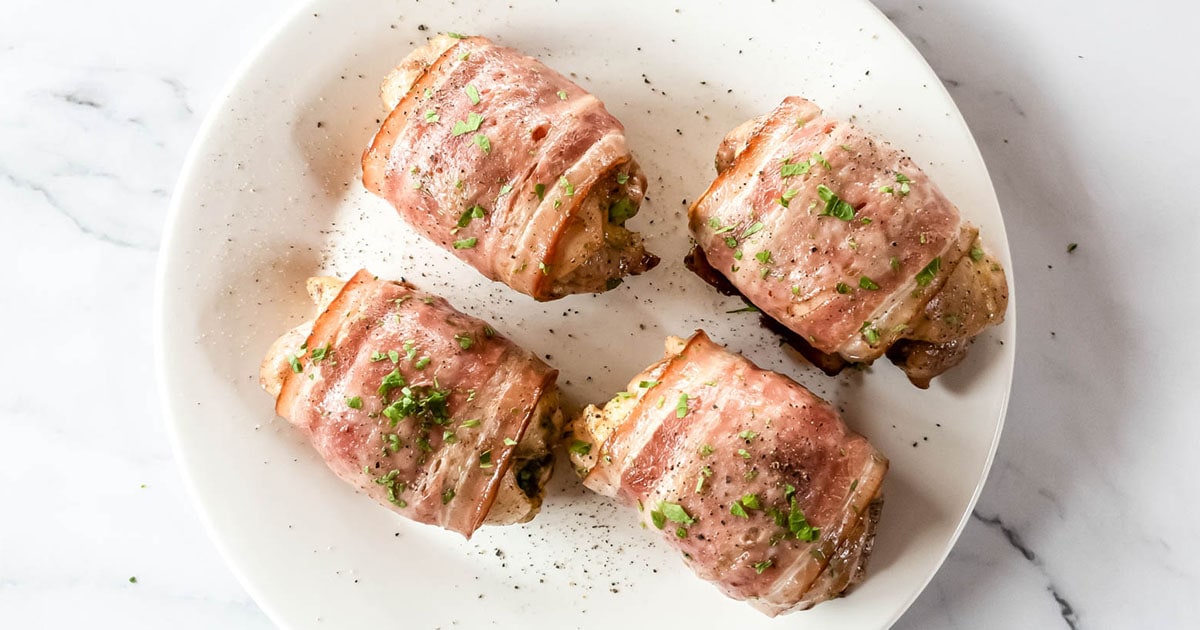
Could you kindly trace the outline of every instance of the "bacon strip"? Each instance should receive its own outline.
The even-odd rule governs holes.
[[[543,301],[571,293],[604,291],[618,285],[623,276],[650,270],[659,260],[644,250],[640,236],[625,229],[624,221],[635,213],[644,196],[645,176],[629,152],[623,128],[596,97],[538,61],[478,36],[452,40],[441,38],[400,67],[396,75],[413,82],[386,119],[363,159],[363,182],[368,189],[392,203],[410,226],[491,278]],[[420,62],[440,50],[423,68]]]
[[[640,507],[641,520],[684,554],[686,562],[701,578],[714,582],[728,596],[746,601],[770,616],[807,607],[839,595],[862,578],[882,500],[881,486],[889,461],[862,436],[850,431],[830,405],[784,375],[765,370],[715,344],[700,330],[682,348],[631,381],[628,393],[620,395],[601,411],[592,406],[572,425],[577,437],[592,447],[573,449],[576,466],[587,471],[584,482],[590,489]]]
[[[515,452],[533,423],[543,397],[555,395],[556,372],[530,353],[500,336],[483,322],[455,311],[445,300],[422,292],[405,283],[377,280],[363,269],[352,278],[317,319],[293,370],[288,373],[276,402],[276,412],[301,430],[337,475],[387,507],[415,521],[444,527],[469,537],[486,519],[502,483],[516,461]]]
[[[689,210],[690,229],[704,258],[748,300],[821,352],[852,362],[872,362],[901,340],[946,344],[968,340],[987,327],[1002,322],[1007,305],[1007,285],[1002,268],[981,249],[977,228],[962,220],[958,210],[911,159],[854,126],[825,116],[814,103],[798,97],[787,97],[775,110],[734,130],[721,145],[717,161],[721,173]],[[955,314],[935,305],[938,295],[955,295]]]

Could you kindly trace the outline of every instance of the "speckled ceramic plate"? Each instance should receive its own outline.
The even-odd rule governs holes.
[[[966,362],[926,391],[917,390],[890,364],[831,380],[783,351],[751,314],[727,314],[740,304],[717,294],[684,269],[686,204],[713,178],[712,154],[725,131],[795,92],[905,148],[942,186],[1007,265],[1009,257],[1000,210],[977,147],[951,99],[915,48],[867,1],[564,2],[515,0],[511,3],[320,0],[292,14],[245,65],[203,126],[176,191],[162,254],[156,319],[162,390],[180,464],[213,537],[253,597],[280,627],[293,628],[677,627],[686,628],[883,628],[899,617],[935,572],[958,535],[985,478],[1003,421],[1013,365],[1013,319],[980,337]],[[529,525],[483,529],[468,543],[457,535],[405,521],[354,492],[330,473],[297,432],[273,415],[272,401],[256,384],[258,361],[274,337],[310,314],[302,280],[318,272],[348,276],[362,265],[385,277],[403,277],[447,297],[460,309],[486,320],[560,369],[563,389],[572,404],[603,400],[659,355],[663,337],[700,328],[764,366],[786,373],[843,407],[846,420],[892,458],[885,506],[867,581],[848,597],[772,621],[692,576],[674,553],[638,527],[636,515],[584,490],[565,467],[559,470],[542,514]],[[390,206],[361,189],[359,158],[383,114],[376,89],[383,74],[430,34],[445,30],[485,34],[541,58],[599,96],[627,126],[630,143],[649,176],[651,200],[631,225],[647,234],[663,265],[607,294],[540,304],[487,281],[446,253],[415,237]]]

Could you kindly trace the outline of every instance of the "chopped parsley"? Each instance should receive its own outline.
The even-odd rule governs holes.
[[[629,175],[626,173],[617,173],[616,180],[619,185],[625,185],[629,179]]]
[[[817,152],[812,154],[812,159],[821,165],[827,170],[832,170],[830,163],[823,157],[821,153]]]
[[[812,165],[812,161],[806,161],[795,163],[785,162],[780,169],[781,178],[785,179],[794,176],[807,174]]]
[[[860,277],[859,282],[859,287],[866,290],[877,290],[881,287],[871,279],[865,275]]]
[[[465,121],[457,121],[452,128],[452,136],[458,137],[467,133],[478,131],[484,119],[482,115],[474,112],[470,112]]]
[[[971,259],[975,262],[980,262],[984,257],[984,252],[981,248],[975,247],[970,250],[969,254]],[[1074,248],[1072,246],[1068,246],[1068,253],[1070,253]]]
[[[397,367],[383,378],[377,391],[380,396],[386,398],[392,389],[405,387],[406,382]]]
[[[479,459],[480,461],[480,468],[488,468],[492,467],[492,454],[490,448],[480,453]]]
[[[754,439],[759,434],[751,430],[746,430],[738,434],[738,437],[744,440],[749,441]]]
[[[761,509],[761,504],[757,494],[751,493],[743,496],[740,501],[743,506],[748,509],[755,510]]]
[[[363,405],[362,397],[358,396],[354,396],[346,399],[346,403],[349,408],[356,409],[361,409]]]
[[[568,449],[570,453],[582,456],[585,456],[589,454],[593,444],[577,439],[572,442]]]
[[[432,124],[439,123],[440,117],[436,110],[432,109],[429,109],[424,112],[424,118],[427,123]]]
[[[870,345],[874,346],[880,341],[880,335],[878,329],[873,326],[871,322],[864,322],[860,329],[860,332]]]
[[[302,373],[303,368],[297,357],[294,355],[288,355],[287,359],[289,364],[291,368],[294,373]]]
[[[431,361],[431,357],[426,356],[419,359],[414,363],[414,367],[418,370],[422,370],[428,366]]]
[[[639,388],[648,389],[660,384],[660,382],[655,380],[644,380],[639,382]]]
[[[781,196],[777,201],[782,207],[788,208],[792,199],[794,199],[799,193],[799,191],[795,189],[788,189],[783,192]]]
[[[560,176],[559,184],[564,190],[564,194],[567,196],[573,196],[575,190],[574,186],[565,176]]]
[[[472,419],[462,422],[460,426],[463,428],[475,428],[480,426],[481,422],[479,419]]]
[[[755,255],[755,257],[760,263],[765,264],[772,264],[772,253],[768,250],[762,250]]]
[[[468,350],[474,345],[474,338],[468,333],[461,333],[453,336],[455,340],[463,350]]]
[[[686,416],[688,412],[688,402],[689,396],[685,393],[681,393],[676,406],[676,418],[682,418]]]
[[[814,542],[819,536],[820,530],[811,526],[800,509],[798,503],[793,496],[790,503],[790,510],[787,516],[787,525],[790,532],[798,539],[807,542]]]
[[[443,505],[447,504],[455,498],[456,492],[454,488],[448,488],[442,493],[441,498]]]
[[[473,85],[470,84],[466,86],[465,91],[472,103],[476,105],[480,103],[480,94],[477,88]]]
[[[743,518],[748,518],[749,516],[740,501],[734,501],[731,505],[730,509],[730,513],[736,516]]]
[[[748,227],[742,234],[740,238],[745,239],[752,235],[756,234],[764,228],[764,224],[760,222],[756,222]]]
[[[666,519],[665,515],[662,511],[658,510],[652,510],[650,513],[652,522],[657,529],[663,529],[665,525]]]
[[[320,361],[325,359],[331,350],[331,346],[328,342],[324,347],[314,348],[310,351],[310,355],[314,363],[320,362]]]
[[[924,287],[929,285],[940,271],[941,265],[941,261],[940,256],[934,258],[931,262],[916,275],[916,281],[919,286]]]
[[[745,449],[738,449],[737,454],[744,459],[750,459],[751,457],[750,453]]]
[[[507,446],[515,446],[518,442],[510,437],[506,437],[505,439],[504,437],[504,444]]]
[[[838,294],[847,294],[851,293],[852,289],[850,286],[843,282],[838,282],[835,288]]]
[[[757,574],[761,575],[765,570],[773,566],[773,559],[769,559],[764,561],[754,563],[750,566],[755,570]]]
[[[890,266],[893,271],[899,271],[900,267],[900,261],[896,256],[892,256],[889,262]]]
[[[680,504],[668,502],[661,502],[659,508],[668,521],[684,525],[690,525],[696,522],[696,519],[691,516]]]
[[[456,240],[453,244],[454,249],[469,249],[473,248],[477,245],[478,237],[471,237],[469,238]]]
[[[475,205],[465,210],[458,220],[457,225],[458,228],[464,228],[469,226],[473,219],[482,219],[486,214],[485,209],[478,205]]]
[[[566,91],[564,90],[558,90],[557,95],[560,99],[564,101],[568,99],[568,95]]]
[[[748,305],[742,308],[726,311],[727,314],[746,313],[750,313],[759,312],[758,308],[752,305]]]
[[[820,216],[832,216],[845,221],[849,221],[853,219],[855,215],[854,208],[835,194],[826,185],[822,184],[817,187],[818,196],[826,203],[824,210],[820,214]]]
[[[706,457],[712,454],[714,450],[712,446],[708,444],[703,444],[698,451],[702,457]]]
[[[543,275],[548,275],[550,271],[550,266],[545,264],[544,262],[539,261],[538,265],[540,270]]]
[[[387,358],[394,364],[398,363],[399,359],[399,353],[395,350],[389,350],[387,353]]]
[[[490,139],[485,135],[481,133],[477,133],[474,137],[474,143],[482,150],[484,154],[490,154],[491,148]]]
[[[544,200],[545,190],[545,184],[539,183],[534,186],[534,191],[535,195],[540,199],[538,200]]]

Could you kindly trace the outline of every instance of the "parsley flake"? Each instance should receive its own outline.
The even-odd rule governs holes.
[[[934,258],[931,262],[916,275],[916,281],[919,286],[924,287],[929,285],[940,271],[941,265],[941,261],[940,256]]]
[[[477,131],[480,127],[484,119],[482,115],[474,112],[469,112],[466,121],[457,121],[452,128],[452,136],[460,136],[472,132]]]
[[[773,560],[769,559],[764,561],[754,563],[750,566],[755,570],[757,574],[761,575],[765,570],[773,566]]]
[[[796,163],[785,162],[781,167],[780,172],[781,178],[785,179],[795,176],[807,174],[813,163],[809,161],[804,161]]]
[[[474,137],[474,143],[481,149],[484,154],[490,154],[491,146],[490,139],[485,135],[481,133],[477,133]]]
[[[848,203],[843,200],[824,184],[820,184],[817,188],[818,195],[822,201],[825,201],[826,205],[820,216],[832,216],[845,221],[849,221],[853,219],[855,215],[854,208]]]
[[[696,519],[691,516],[680,504],[668,502],[662,502],[659,507],[661,511],[669,521],[680,524],[686,525],[690,525],[696,522]]]
[[[756,222],[748,227],[745,232],[743,232],[740,238],[745,239],[752,235],[756,234],[764,228],[764,224],[760,222]]]
[[[681,393],[678,400],[676,408],[676,418],[682,418],[686,416],[688,412],[688,402],[689,396],[685,393]]]
[[[349,408],[356,409],[361,409],[363,405],[362,398],[358,396],[354,396],[346,399],[346,403]]]
[[[568,449],[570,453],[582,456],[585,456],[589,454],[593,444],[580,440],[574,440]]]
[[[472,103],[476,105],[480,103],[480,94],[477,88],[473,85],[470,84],[466,86],[465,91]]]
[[[474,205],[463,212],[456,224],[458,228],[465,228],[469,226],[473,219],[483,219],[487,212],[479,205]]]
[[[453,244],[454,249],[469,249],[474,248],[477,244],[478,239],[475,237],[471,237],[469,238],[456,240]]]
[[[859,282],[859,287],[866,290],[877,290],[881,287],[871,279],[865,275],[860,277]]]

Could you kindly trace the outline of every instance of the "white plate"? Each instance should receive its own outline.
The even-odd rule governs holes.
[[[933,72],[897,30],[867,1],[719,2],[564,2],[515,0],[511,3],[318,0],[291,15],[242,70],[201,130],[176,191],[162,252],[156,320],[160,381],[178,458],[211,534],[250,593],[274,621],[285,628],[462,627],[608,628],[663,623],[689,628],[881,628],[896,620],[929,580],[955,541],[985,478],[1002,424],[1013,368],[1013,319],[982,336],[964,364],[923,392],[910,386],[899,370],[883,362],[867,373],[829,379],[781,350],[750,314],[725,314],[739,302],[721,297],[685,269],[685,207],[713,178],[712,155],[726,130],[798,93],[904,147],[930,173],[1011,269],[1000,211],[983,162],[963,120]],[[719,341],[839,402],[847,421],[892,458],[884,510],[868,578],[851,596],[772,621],[692,576],[675,553],[636,526],[635,515],[583,490],[563,466],[541,515],[527,526],[483,529],[469,543],[450,533],[405,521],[355,493],[330,473],[297,433],[277,417],[255,378],[260,357],[275,336],[310,314],[302,280],[318,272],[348,276],[362,265],[388,278],[405,277],[485,320],[558,367],[568,399],[576,403],[604,400],[660,354],[663,337],[703,327]],[[446,30],[485,34],[539,57],[594,92],[627,127],[630,143],[649,176],[651,201],[633,222],[663,259],[661,267],[603,296],[578,296],[543,305],[491,282],[407,230],[388,204],[365,193],[359,182],[359,157],[383,115],[376,86],[386,71],[429,35]]]

